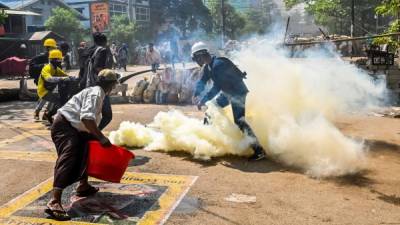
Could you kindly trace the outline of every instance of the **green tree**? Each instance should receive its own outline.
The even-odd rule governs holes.
[[[212,20],[210,12],[208,8],[203,4],[203,0],[151,0],[152,8],[151,6],[152,11],[151,14],[157,16],[152,16],[150,28],[154,29],[152,33],[157,33],[161,25],[167,21],[168,21],[178,27],[181,32],[183,36],[188,36],[192,33],[199,30],[207,32],[207,33],[212,31]]]
[[[5,11],[6,10],[0,9],[0,25],[6,24],[5,23],[6,19],[8,16]]]
[[[117,41],[123,43],[132,43],[134,40],[137,29],[136,23],[130,22],[129,18],[125,15],[119,15],[117,16],[113,16],[111,19],[111,31],[109,36],[110,40]]]
[[[385,32],[385,33],[389,33],[400,32],[400,0],[383,0],[383,2],[377,7],[376,8],[376,12],[378,15],[387,16],[394,18],[389,27]],[[396,49],[400,47],[400,38],[389,37],[385,37],[383,38],[378,38],[374,40],[375,45],[376,44],[389,44],[389,46],[392,50]]]
[[[351,14],[351,0],[284,0],[286,7],[289,9],[301,3],[305,4],[307,12],[313,15],[317,24],[327,27],[330,32],[340,34],[350,34]],[[363,35],[375,32],[375,9],[381,2],[381,0],[363,0],[361,1],[355,1],[356,5],[355,10],[356,19],[355,24],[355,35]]]
[[[243,31],[244,34],[252,34],[256,33],[261,34],[265,34],[269,26],[274,23],[274,19],[275,20],[283,17],[278,9],[278,5],[274,1],[264,0],[260,0],[258,7],[252,7],[244,12],[244,16],[246,20],[245,28],[244,26]]]
[[[76,14],[70,10],[59,7],[52,9],[52,14],[45,23],[46,29],[53,31],[61,35],[70,41],[77,43],[82,40],[82,37],[85,33],[78,18]]]
[[[234,7],[228,3],[224,3],[225,26],[225,36],[231,39],[236,39],[240,37],[243,33],[243,29],[245,28],[246,24],[246,20],[244,16],[240,13],[236,11]],[[209,7],[213,21],[213,34],[217,35],[221,34],[222,30],[222,25],[221,4],[218,0],[210,3]]]

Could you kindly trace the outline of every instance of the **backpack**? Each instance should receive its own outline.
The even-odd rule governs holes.
[[[97,80],[97,74],[94,67],[94,61],[97,55],[100,51],[104,49],[104,48],[99,46],[99,47],[96,48],[94,52],[87,60],[85,72],[81,80],[79,85],[81,89],[83,89],[87,87],[90,87],[95,85]]]
[[[31,60],[29,63],[29,76],[34,79],[34,83],[37,85],[38,85],[38,81],[41,74],[41,72],[43,68],[48,62],[48,57],[46,54],[42,54],[40,55],[35,57],[31,59]]]
[[[238,75],[243,79],[246,79],[247,74],[246,72],[242,72],[232,61],[225,57],[218,57],[218,59],[223,61],[228,64],[231,69],[233,70],[232,72]]]

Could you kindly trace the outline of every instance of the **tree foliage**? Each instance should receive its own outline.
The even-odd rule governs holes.
[[[71,11],[70,10],[59,7],[52,9],[52,14],[45,23],[46,30],[47,29],[53,31],[61,35],[67,39],[68,40],[73,41],[77,43],[78,42],[82,39],[83,30],[80,22],[76,15]]]
[[[161,25],[168,21],[178,27],[181,32],[183,36],[187,36],[191,33],[200,30],[207,32],[207,33],[212,31],[212,20],[210,12],[206,6],[204,5],[202,0],[154,0],[151,2],[152,6],[152,10],[151,14],[156,16],[152,16],[151,27],[157,31]]]
[[[119,15],[117,16],[113,16],[111,19],[111,31],[109,36],[110,40],[117,41],[121,43],[132,43],[134,39],[136,34],[137,28],[136,24],[132,22],[130,22],[129,18],[125,15]]]
[[[381,4],[376,8],[376,12],[381,15],[387,15],[394,16],[398,16],[400,11],[400,0],[383,0]]]
[[[284,0],[287,8],[290,9],[301,3],[305,4],[305,8],[307,12],[313,15],[317,24],[327,27],[330,32],[341,34],[350,34],[351,14],[351,7],[352,1],[350,0]],[[376,19],[375,18],[375,8],[381,4],[381,0],[364,0],[360,1],[355,1],[355,35],[366,35],[375,32],[376,27],[375,26]]]
[[[385,32],[386,33],[391,33],[400,32],[400,0],[383,0],[381,4],[377,7],[376,8],[376,13],[380,15],[389,16],[395,18],[392,22],[389,27]],[[400,46],[400,42],[399,38],[389,37],[385,37],[383,38],[378,38],[374,40],[375,45],[376,44],[389,44],[390,49],[396,49]]]
[[[5,23],[5,21],[8,16],[5,11],[6,10],[0,9],[0,25],[6,24]]]
[[[246,21],[245,26],[242,31],[243,34],[265,34],[267,31],[270,25],[279,20],[283,18],[276,2],[267,0],[260,0],[258,6],[250,8],[244,12],[244,16]]]
[[[246,20],[244,16],[240,13],[236,11],[234,7],[228,3],[224,3],[225,26],[225,34],[228,38],[232,39],[236,39],[241,36],[242,32],[246,25]],[[209,6],[210,10],[213,20],[213,33],[218,34],[222,33],[222,17],[221,2],[211,2]]]

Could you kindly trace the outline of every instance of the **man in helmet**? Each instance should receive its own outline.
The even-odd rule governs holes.
[[[30,60],[29,67],[29,75],[34,79],[34,83],[37,85],[43,67],[48,63],[49,53],[52,50],[57,48],[57,44],[55,40],[50,38],[45,40],[43,45],[46,51],[36,56]],[[46,103],[46,101],[42,99],[40,99],[37,104],[35,108],[34,117],[37,121],[39,118],[39,113]],[[46,112],[43,116],[44,119],[47,119],[47,114]]]
[[[253,160],[260,160],[265,158],[265,154],[264,150],[258,141],[254,133],[249,125],[245,120],[245,105],[247,93],[249,92],[243,80],[247,74],[241,71],[235,66],[233,62],[226,58],[211,56],[207,45],[202,42],[198,42],[192,46],[192,59],[199,64],[198,65],[203,67],[203,73],[201,78],[197,83],[194,95],[194,101],[200,110],[203,105],[208,101],[216,97],[215,101],[218,106],[223,108],[230,104],[231,105],[235,124],[244,132],[255,139],[255,141],[252,145],[254,152],[250,159]],[[213,86],[200,100],[200,94],[204,91],[206,83],[211,79],[213,82]]]
[[[49,63],[44,66],[41,72],[38,82],[37,95],[38,93],[39,98],[45,100],[49,102],[53,105],[49,110],[48,115],[48,119],[51,124],[52,122],[52,117],[56,112],[57,109],[61,107],[61,101],[60,94],[53,92],[57,85],[68,77],[66,73],[61,69],[62,60],[63,60],[62,52],[56,49],[50,51],[48,57]]]

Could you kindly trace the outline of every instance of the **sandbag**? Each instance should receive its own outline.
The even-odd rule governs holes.
[[[179,93],[178,84],[174,82],[174,83],[169,84],[168,87],[167,103],[171,104],[175,104],[179,102]]]
[[[147,88],[148,89],[152,91],[156,91],[157,90],[159,85],[161,81],[161,76],[160,74],[157,74],[153,75],[153,76],[149,85]]]
[[[151,103],[155,103],[155,97],[156,91],[154,90],[152,90],[148,88],[144,91],[143,96],[143,102],[148,104]]]
[[[179,102],[180,104],[184,104],[191,103],[192,100],[193,90],[188,87],[183,87],[180,89],[179,96]]]
[[[143,102],[143,96],[144,92],[148,86],[149,84],[150,83],[146,80],[142,80],[137,83],[136,83],[133,94],[133,100],[136,102]]]

